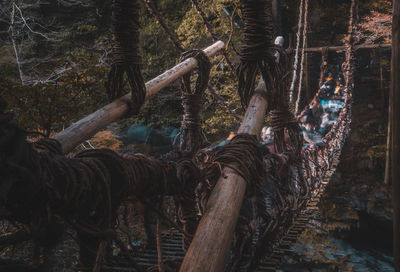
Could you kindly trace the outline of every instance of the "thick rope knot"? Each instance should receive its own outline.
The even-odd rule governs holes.
[[[183,152],[195,153],[202,145],[207,142],[201,127],[202,123],[202,113],[204,101],[204,93],[207,87],[209,79],[211,64],[208,58],[202,50],[192,50],[182,53],[180,63],[188,58],[193,57],[198,61],[198,76],[193,91],[191,87],[191,72],[184,75],[181,80],[182,100],[182,104],[184,111],[183,119],[181,125],[181,133],[180,150]]]
[[[107,93],[109,100],[113,100],[121,96],[124,88],[124,75],[126,74],[131,90],[131,113],[136,114],[144,102],[146,94],[146,89],[140,68],[142,61],[139,52],[139,16],[140,6],[138,0],[114,0],[112,7],[113,11],[112,26],[114,42],[113,51],[113,63],[110,70],[106,84]]]
[[[226,145],[222,148],[216,151],[214,155],[214,162],[219,163],[222,167],[226,167],[231,169],[243,178],[248,185],[251,192],[259,182],[263,175],[263,156],[259,146],[257,137],[255,135],[243,134],[238,134]]]
[[[283,153],[289,150],[293,153],[298,157],[302,148],[303,144],[303,139],[300,127],[292,112],[287,109],[281,110],[272,110],[270,113],[270,124],[273,129],[274,133],[275,145],[277,148],[278,152]],[[287,132],[288,138],[287,140],[285,136]]]
[[[238,90],[242,105],[245,108],[248,104],[253,93],[256,77],[259,69],[267,85],[270,78],[265,68],[269,64],[274,61],[274,55],[272,37],[273,30],[271,20],[271,12],[272,4],[270,0],[241,0],[240,5],[242,12],[244,22],[243,39],[244,42],[240,50],[240,56],[241,62],[238,68],[239,85]]]
[[[292,113],[288,110],[272,110],[270,113],[270,122],[272,129],[273,127],[274,132],[281,131],[290,126],[294,124],[298,124]]]
[[[267,77],[268,82],[267,86],[268,100],[270,106],[270,110],[280,109],[288,109],[288,89],[291,71],[290,70],[290,59],[287,53],[283,48],[278,46],[273,47],[274,52],[279,55],[279,62],[277,62],[275,57],[274,61],[269,63],[264,69],[267,73],[268,79]]]
[[[201,114],[203,107],[204,99],[203,94],[192,94],[182,93],[182,104],[184,112],[183,119],[181,123],[181,129],[185,130],[190,129],[196,129],[197,127],[201,127],[202,123],[202,118]]]

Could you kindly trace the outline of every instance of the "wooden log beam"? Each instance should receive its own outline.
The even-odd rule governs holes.
[[[364,49],[368,49],[387,48],[391,48],[391,44],[361,44],[354,46],[355,50]],[[332,51],[337,52],[345,51],[345,46],[329,46],[327,47],[326,47],[328,51]],[[305,52],[308,53],[321,53],[321,51],[323,47],[312,47],[310,48],[305,48]]]
[[[224,168],[223,173],[217,183],[208,201],[206,210],[200,222],[192,242],[181,265],[180,272],[217,272],[224,271],[227,256],[231,247],[234,232],[245,193],[246,189],[246,183],[243,178],[228,168]],[[257,93],[252,96],[243,121],[237,133],[246,133],[259,136],[262,128],[267,106],[267,101],[263,95]],[[261,81],[257,88],[265,91],[265,84]]]
[[[61,143],[63,153],[69,153],[75,146],[91,137],[105,126],[119,119],[127,114],[129,109],[130,93],[129,93],[80,120],[54,136],[52,137]],[[147,91],[146,95],[146,99],[151,96],[159,92],[163,88],[167,86],[183,75],[197,67],[198,63],[196,59],[190,58],[173,67],[162,74],[151,80],[146,83],[146,87]],[[225,45],[222,41],[218,41],[213,44],[204,50],[205,54],[210,57],[215,55],[218,52],[223,49]]]

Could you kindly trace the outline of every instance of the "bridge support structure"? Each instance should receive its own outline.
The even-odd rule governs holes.
[[[224,168],[221,176],[212,192],[207,204],[206,210],[200,222],[180,269],[180,272],[201,272],[205,271],[216,272],[223,271],[231,245],[233,236],[246,190],[246,182],[242,177],[228,168]],[[265,95],[255,92],[249,103],[245,116],[237,133],[246,133],[259,137],[263,124],[268,104]],[[265,83],[261,80],[257,87],[261,92],[265,90]]]

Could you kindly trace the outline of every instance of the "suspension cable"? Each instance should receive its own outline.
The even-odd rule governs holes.
[[[293,92],[295,87],[295,83],[297,79],[298,69],[299,56],[299,52],[301,33],[302,25],[303,21],[304,5],[304,0],[300,1],[299,11],[298,30],[297,28],[296,40],[297,38],[296,45],[295,58],[293,66],[294,72],[293,71],[293,76],[289,92],[289,99],[290,105],[292,104],[293,100]]]
[[[301,97],[302,85],[304,69],[305,51],[305,49],[307,41],[308,19],[308,5],[309,1],[305,0],[304,15],[304,21],[303,36],[302,53],[300,67],[300,75],[298,88],[298,92],[295,109],[295,115],[297,115]]]
[[[107,97],[112,101],[123,95],[123,91],[125,83],[124,75],[126,74],[131,91],[130,113],[134,114],[138,113],[145,100],[146,93],[146,89],[141,70],[142,59],[139,53],[139,29],[140,25],[139,20],[140,6],[138,0],[114,0],[112,6],[113,13],[112,20],[112,28],[114,44],[113,47],[113,63],[109,72],[106,84]]]

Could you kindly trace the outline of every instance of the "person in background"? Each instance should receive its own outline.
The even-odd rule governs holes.
[[[343,98],[343,85],[339,82],[341,81],[337,81],[333,96],[333,99],[338,100],[342,100]]]
[[[321,87],[319,98],[320,99],[324,100],[328,100],[332,97],[334,89],[334,83],[335,83],[332,76],[330,75],[329,75],[324,83]]]
[[[284,42],[284,38],[281,36],[277,36],[274,42],[275,46],[282,48],[283,48]],[[276,63],[279,63],[280,61],[280,55],[279,51],[275,51],[274,55]]]
[[[311,106],[312,116],[313,118],[312,123],[315,129],[318,130],[320,126],[322,119],[321,119],[324,112],[323,108],[320,102],[319,98],[316,98],[312,101]]]
[[[332,112],[329,108],[322,116],[322,121],[319,129],[319,133],[323,136],[325,136],[328,131],[330,130],[333,125],[335,121],[333,120],[332,119],[332,115],[331,117]]]
[[[263,143],[267,145],[272,143],[274,142],[274,138],[273,131],[272,127],[270,127],[264,126],[261,132],[261,138]]]
[[[303,124],[308,123],[313,123],[313,116],[312,112],[311,107],[307,105],[301,113],[297,116],[297,120],[301,123]]]
[[[312,133],[313,129],[313,124],[312,124],[308,122],[301,126],[301,127],[303,135],[305,142],[311,145],[317,144],[311,139],[310,134]]]
[[[237,134],[233,131],[231,131],[228,137],[224,140],[214,146],[214,148],[219,148],[225,145],[231,141],[236,135]]]

